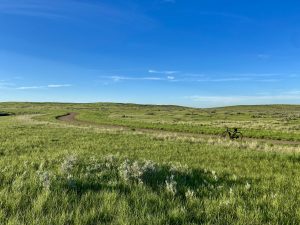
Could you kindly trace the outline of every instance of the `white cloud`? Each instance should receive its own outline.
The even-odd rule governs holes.
[[[18,87],[15,89],[22,90],[37,89],[42,89],[46,87],[44,86],[21,86],[23,87]]]
[[[276,77],[281,75],[283,74],[273,73],[243,73],[239,74],[236,74],[231,76],[247,77],[252,77],[250,78],[259,77]]]
[[[149,73],[158,74],[163,74],[170,75],[175,74],[180,72],[178,71],[164,71],[152,70],[148,70]]]
[[[253,81],[262,82],[279,82],[283,80],[281,79],[257,79],[259,80],[255,80]]]
[[[109,79],[114,81],[115,82],[121,81],[123,80],[140,81],[147,80],[151,81],[155,81],[164,80],[163,78],[157,77],[137,77],[121,76],[100,76],[100,78]]]
[[[251,80],[250,78],[240,77],[227,77],[223,78],[213,78],[199,79],[195,81],[202,82],[223,82],[238,81],[246,81]]]
[[[147,25],[151,24],[152,20],[145,15],[136,10],[134,10],[129,7],[118,7],[110,3],[105,3],[102,1],[95,1],[91,2],[85,1],[63,0],[17,0],[0,0],[0,14],[7,14],[20,16],[27,17],[34,17],[54,20],[61,19],[69,21],[78,22],[79,17],[81,21],[89,21],[90,18],[99,17],[104,20],[114,23],[125,24],[132,25],[133,22],[140,24]]]
[[[66,87],[70,87],[73,85],[67,84],[50,84],[48,85],[47,86],[47,87],[52,88],[57,88]]]
[[[282,80],[280,79],[255,79],[251,77],[226,77],[222,78],[208,78],[198,79],[194,81],[201,82],[235,82],[244,81],[261,82],[278,82]]]
[[[298,92],[290,92],[282,93],[275,95],[244,95],[216,96],[208,96],[202,95],[204,96],[198,95],[184,97],[187,99],[205,104],[214,105],[227,105],[248,104],[267,104],[276,103],[284,101],[291,101],[295,100],[300,101],[300,91]]]
[[[230,74],[199,74],[187,73],[176,71],[168,71],[148,70],[148,73],[155,75],[153,76],[120,76],[116,75],[112,76],[98,76],[104,80],[111,80],[115,82],[122,81],[141,81],[145,80],[154,81],[184,82],[217,82],[221,83],[236,82],[249,82],[256,83],[279,82],[285,79],[284,77],[291,75],[289,74],[263,73],[252,73]],[[292,74],[292,78],[296,78],[298,74]]]
[[[111,80],[115,82],[124,81],[143,81],[147,80],[152,81],[187,82],[221,82],[219,83],[226,82],[278,82],[283,80],[278,78],[281,76],[277,74],[244,74],[222,75],[224,76],[216,75],[194,74],[190,74],[180,73],[177,71],[163,71],[149,70],[148,72],[153,74],[157,74],[157,76],[141,76],[143,77],[135,76],[120,76],[116,75],[112,76],[100,76],[98,77],[107,80]],[[175,78],[174,74],[179,73]]]
[[[140,79],[144,80],[164,80],[162,78],[156,77],[145,77]]]
[[[284,94],[291,95],[300,95],[300,90],[290,90],[292,91],[288,91],[284,92]]]
[[[127,76],[100,76],[98,77],[102,79],[101,82],[102,84],[107,85],[111,82],[108,81],[116,82],[125,81],[156,81],[173,82],[180,81],[175,78],[175,76],[168,76],[160,77],[152,76],[154,77],[148,76],[141,77]]]
[[[15,88],[18,90],[25,90],[40,89],[55,88],[69,87],[73,85],[70,84],[48,84],[50,85],[42,86],[23,86]]]

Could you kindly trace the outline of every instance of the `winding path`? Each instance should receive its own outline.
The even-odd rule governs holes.
[[[199,134],[184,132],[169,131],[145,128],[138,128],[132,129],[132,128],[120,125],[103,125],[98,123],[87,121],[83,121],[76,119],[76,117],[77,113],[72,112],[61,116],[57,116],[56,118],[57,120],[76,125],[87,125],[100,128],[119,130],[128,131],[133,131],[144,133],[157,133],[169,135],[177,135],[189,137],[215,138],[219,136],[217,135],[205,134]],[[249,141],[254,141],[268,143],[276,144],[289,145],[298,146],[300,145],[300,141],[277,140],[269,139],[265,139],[253,138],[245,137],[242,139]]]

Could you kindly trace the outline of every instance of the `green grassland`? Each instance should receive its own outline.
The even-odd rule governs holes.
[[[0,160],[0,224],[126,224],[300,224],[300,148],[298,144],[300,140],[300,106],[284,105],[262,106],[242,106],[208,109],[198,109],[175,106],[158,106],[100,103],[88,104],[26,103],[0,103]],[[226,126],[239,128],[248,139],[241,141],[232,141],[218,138],[218,134],[223,131]],[[82,123],[58,121],[56,117],[70,112],[77,112],[76,119]]]

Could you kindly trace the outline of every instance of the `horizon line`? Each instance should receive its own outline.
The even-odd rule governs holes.
[[[278,104],[247,104],[227,105],[222,106],[202,107],[195,107],[183,105],[169,104],[150,104],[144,103],[124,102],[112,102],[108,101],[98,102],[70,102],[50,101],[43,101],[45,102],[37,101],[0,101],[0,104],[5,103],[22,103],[31,104],[29,103],[38,104],[122,104],[146,106],[168,106],[179,107],[195,109],[212,109],[217,108],[236,107],[243,107],[247,106],[247,107],[251,106],[255,107],[260,106],[300,106],[300,104],[288,104],[284,103]]]

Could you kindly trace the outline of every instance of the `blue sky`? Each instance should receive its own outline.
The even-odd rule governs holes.
[[[241,104],[271,104],[275,103],[300,104],[300,1],[253,0],[249,1],[211,0],[102,0],[0,0],[0,101],[49,101],[72,102],[127,102],[151,104],[174,104],[198,107],[206,107]]]

